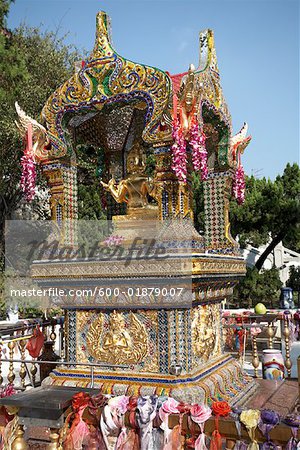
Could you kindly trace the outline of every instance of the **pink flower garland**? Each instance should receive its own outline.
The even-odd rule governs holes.
[[[243,167],[239,161],[239,164],[235,174],[235,177],[233,183],[233,194],[239,204],[240,204],[244,203],[245,199],[245,176]]]
[[[187,174],[187,162],[186,141],[182,132],[178,119],[175,119],[173,123],[173,135],[174,143],[172,146],[172,152],[173,158],[172,169],[175,173],[179,181],[186,182]],[[201,172],[201,179],[203,180],[207,179],[208,172],[207,163],[207,152],[205,146],[205,135],[199,132],[198,124],[194,122],[191,128],[191,137],[190,144],[192,148],[192,157],[193,165],[195,170]]]
[[[35,195],[35,189],[36,185],[35,184],[36,176],[35,163],[31,155],[25,154],[24,155],[21,159],[22,170],[21,183],[21,187],[25,195],[26,200],[30,202],[32,201]]]
[[[172,136],[174,140],[174,143],[171,148],[173,157],[172,168],[180,182],[186,182],[187,174],[187,161],[186,146],[186,142],[181,129],[178,119],[175,119],[173,123],[173,129]]]
[[[32,127],[30,123],[28,126],[26,138],[26,147],[23,155],[21,159],[22,171],[21,181],[20,183],[26,199],[28,202],[32,201],[36,193],[36,171],[33,151],[32,146]]]
[[[104,245],[111,247],[116,246],[117,246],[121,245],[124,239],[124,237],[123,236],[113,235],[108,237],[103,241]]]
[[[195,121],[192,125],[190,133],[191,137],[190,144],[192,148],[192,156],[193,166],[196,171],[201,171],[201,179],[203,180],[207,179],[208,172],[207,163],[207,151],[205,147],[205,137],[204,133],[200,133],[198,124]]]

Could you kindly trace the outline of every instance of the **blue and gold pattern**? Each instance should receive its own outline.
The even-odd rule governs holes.
[[[143,133],[144,140],[149,143],[154,143],[171,140],[171,127],[162,132],[160,128],[160,123],[163,113],[167,113],[171,98],[171,80],[165,72],[156,68],[132,62],[122,57],[113,49],[108,32],[108,17],[103,11],[97,14],[97,29],[95,46],[91,55],[83,64],[80,70],[74,74],[71,78],[53,93],[45,105],[42,113],[47,125],[48,133],[52,146],[48,157],[61,157],[70,151],[66,135],[66,130],[63,124],[66,114],[91,110],[101,110],[104,105],[121,104],[125,102],[131,102],[141,105],[145,110],[145,127]]]

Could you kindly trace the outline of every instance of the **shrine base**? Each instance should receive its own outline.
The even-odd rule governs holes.
[[[246,401],[256,391],[256,381],[244,372],[239,362],[232,357],[225,355],[204,369],[190,374],[182,374],[178,376],[142,373],[107,371],[94,370],[92,382],[91,371],[90,367],[72,368],[59,367],[52,372],[48,378],[44,380],[43,385],[69,386],[76,387],[95,387],[101,389],[104,394],[119,395],[165,395],[187,403],[205,403],[210,404],[214,401],[227,401],[232,405]]]

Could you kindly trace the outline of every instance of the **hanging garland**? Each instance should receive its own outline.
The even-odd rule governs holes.
[[[239,161],[238,165],[233,182],[233,194],[239,204],[240,204],[244,203],[245,199],[245,175],[244,170],[239,157]]]
[[[241,162],[241,154],[238,150],[238,148],[239,142],[234,145],[232,152],[233,156],[237,162],[237,166],[235,174],[233,181],[232,189],[232,193],[234,197],[237,201],[240,204],[244,203],[245,199],[245,176],[244,169]]]
[[[190,134],[190,144],[192,148],[192,158],[194,170],[201,173],[201,180],[207,179],[208,172],[207,161],[207,151],[205,146],[205,142],[206,138],[203,132],[200,133],[198,124],[195,120],[192,124]]]
[[[32,126],[29,122],[26,135],[26,144],[24,154],[21,159],[22,171],[21,180],[20,182],[21,188],[25,195],[26,201],[31,202],[35,196],[36,192],[36,170],[33,150],[32,143]]]
[[[173,158],[172,169],[180,182],[186,182],[187,176],[187,144],[189,141],[192,151],[192,159],[194,170],[201,173],[201,179],[203,180],[207,179],[208,172],[207,163],[207,151],[205,145],[205,135],[199,131],[199,126],[197,122],[193,121],[190,131],[190,140],[188,141],[185,139],[179,120],[176,118],[173,122],[173,130],[172,135],[174,142],[171,148]]]
[[[180,124],[177,118],[173,121],[173,130],[172,135],[174,142],[171,148],[172,152],[173,160],[172,165],[172,169],[180,182],[186,182],[187,174],[187,162],[186,143]]]

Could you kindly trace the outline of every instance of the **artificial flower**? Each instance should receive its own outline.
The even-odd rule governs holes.
[[[208,406],[195,404],[196,405],[192,405],[190,410],[191,418],[194,422],[198,424],[206,422],[211,416],[212,414],[212,410]]]
[[[260,411],[258,410],[249,409],[249,410],[242,411],[240,418],[241,422],[248,428],[252,428],[257,427],[260,419]]]
[[[214,402],[212,405],[212,410],[214,414],[219,416],[224,417],[228,415],[231,411],[230,405],[225,401],[221,401],[219,402]]]

